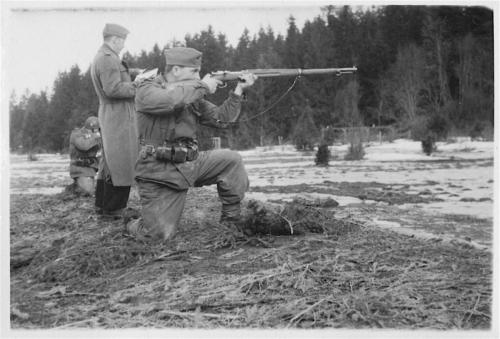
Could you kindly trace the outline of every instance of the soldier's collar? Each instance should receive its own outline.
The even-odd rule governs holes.
[[[119,56],[108,44],[104,43],[103,44],[101,48],[102,49],[104,54],[109,55],[116,55],[118,58]]]

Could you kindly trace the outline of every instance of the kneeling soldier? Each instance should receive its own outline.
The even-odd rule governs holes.
[[[178,47],[165,50],[166,64],[164,72],[155,78],[142,82],[137,89],[135,99],[138,130],[141,147],[135,169],[142,209],[142,218],[130,221],[126,226],[129,233],[139,236],[145,235],[160,240],[168,240],[175,232],[182,214],[188,188],[216,184],[222,207],[221,220],[226,222],[237,221],[240,217],[240,203],[249,185],[248,177],[240,156],[237,152],[228,150],[198,151],[197,134],[198,124],[219,128],[227,127],[227,122],[235,122],[240,115],[242,90],[254,84],[256,76],[250,73],[245,74],[225,102],[218,106],[204,99],[205,95],[215,92],[221,82],[207,75],[201,80],[199,73],[203,53],[191,48]]]
[[[95,188],[94,178],[98,170],[101,147],[101,138],[99,130],[99,126],[98,117],[92,116],[85,121],[83,128],[75,128],[70,135],[70,143],[69,147],[70,157],[70,175],[74,180],[74,184],[86,193],[93,195]]]

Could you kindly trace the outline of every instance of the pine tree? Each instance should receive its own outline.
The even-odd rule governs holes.
[[[303,53],[304,49],[303,46],[303,42],[301,38],[301,34],[297,27],[295,23],[295,18],[292,16],[290,16],[288,21],[289,25],[287,30],[287,34],[285,40],[285,53],[283,61],[285,66],[291,68],[303,68],[304,63],[303,60]]]
[[[250,47],[251,39],[249,35],[249,30],[245,28],[245,29],[239,40],[233,56],[232,65],[234,70],[243,69],[253,68],[255,64],[255,57],[251,53]]]
[[[10,122],[9,126],[10,136],[9,134],[10,148],[12,150],[17,150],[22,149],[22,133],[26,112],[25,108],[27,99],[26,95],[22,97],[18,102],[16,98],[15,92],[12,92],[10,97],[9,104],[9,110]]]
[[[69,139],[69,135],[74,126],[69,126],[68,122],[72,114],[76,113],[78,106],[76,99],[79,95],[81,84],[81,78],[79,66],[73,66],[69,72],[61,72],[54,83],[54,93],[51,98],[49,105],[50,114],[45,125],[43,138],[48,142],[47,148],[54,151],[59,151],[65,148]]]
[[[45,92],[41,92],[40,96],[34,94],[30,96],[26,104],[26,113],[22,130],[22,138],[23,148],[25,151],[39,153],[45,151],[43,136],[43,128],[40,128],[45,125],[47,120],[49,103]]]

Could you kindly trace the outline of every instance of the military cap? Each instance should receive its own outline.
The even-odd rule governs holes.
[[[189,67],[200,67],[202,58],[202,52],[192,48],[180,47],[174,47],[176,48],[165,49],[166,65],[173,65]]]
[[[117,24],[109,23],[107,23],[104,28],[103,31],[103,37],[112,36],[116,36],[125,39],[127,36],[129,32],[126,28]]]
[[[87,118],[84,125],[85,128],[90,130],[94,129],[98,129],[99,127],[99,123],[98,118],[94,116],[91,116]]]

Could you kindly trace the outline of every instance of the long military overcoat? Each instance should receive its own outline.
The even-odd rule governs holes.
[[[114,186],[131,186],[134,181],[134,167],[138,152],[138,137],[134,104],[135,88],[131,80],[128,68],[121,61],[119,57],[108,45],[104,44],[99,50],[91,66],[91,75],[94,86],[99,99],[99,110],[98,115],[102,137],[104,156],[107,165],[111,174],[111,178]]]

